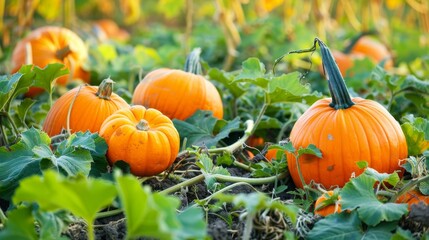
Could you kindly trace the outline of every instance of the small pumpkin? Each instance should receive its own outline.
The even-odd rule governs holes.
[[[67,129],[68,123],[68,117],[70,114],[69,121],[70,132],[74,132],[83,131],[98,132],[102,123],[103,123],[106,118],[119,109],[128,107],[129,105],[125,100],[113,92],[113,81],[109,78],[102,81],[99,87],[86,85],[84,86],[76,87],[66,93],[56,100],[48,113],[43,125],[43,130],[50,136],[60,134],[63,129]]]
[[[129,164],[131,172],[137,176],[150,176],[158,174],[167,169],[174,161],[179,151],[180,139],[179,135],[171,120],[156,109],[147,109],[142,106],[136,105],[131,107],[118,110],[106,119],[102,125],[100,131],[100,136],[104,138],[108,145],[107,158],[112,165],[117,161],[122,160]]]
[[[304,148],[313,143],[322,153],[322,158],[305,154],[299,158],[300,171],[306,184],[309,184],[312,180],[323,185],[327,188],[334,186],[342,187],[353,174],[357,176],[364,171],[357,166],[357,161],[367,161],[370,167],[375,169],[379,172],[385,172],[390,173],[396,170],[400,170],[399,161],[407,157],[407,145],[405,137],[399,124],[382,105],[374,101],[350,96],[342,76],[328,47],[320,40],[316,38],[313,49],[319,44],[321,50],[323,63],[328,81],[329,88],[332,98],[326,98],[317,101],[301,115],[292,128],[290,135],[290,139],[295,149]],[[287,152],[288,167],[294,182],[299,188],[303,187],[298,170],[297,161],[292,153]]]
[[[154,108],[159,110],[171,119],[185,120],[192,115],[199,109],[212,111],[215,118],[223,119],[223,104],[219,93],[214,85],[209,81],[200,75],[201,71],[201,66],[199,62],[199,57],[201,49],[197,48],[191,52],[187,59],[185,66],[185,71],[165,68],[158,69],[148,73],[145,77],[137,86],[133,94],[132,103],[144,106],[148,108]]]
[[[11,60],[12,66],[12,73],[18,72],[22,65],[29,64],[33,64],[41,68],[42,68],[51,63],[62,63],[69,69],[70,73],[57,79],[56,82],[61,85],[65,85],[69,79],[79,79],[86,82],[89,82],[90,76],[88,72],[84,70],[82,66],[88,55],[86,46],[80,37],[75,33],[67,28],[52,26],[46,26],[37,29],[31,32],[24,38],[18,42],[13,51]],[[31,87],[26,96],[33,97],[43,92],[42,88]]]
[[[403,194],[397,198],[396,203],[407,203],[408,205],[408,209],[411,210],[411,206],[414,204],[418,204],[421,202],[427,205],[429,205],[429,196],[425,195],[422,194],[419,190],[415,189],[413,189]]]
[[[326,217],[327,216],[334,213],[340,213],[341,211],[341,204],[338,202],[342,199],[341,198],[336,191],[331,190],[324,193],[320,196],[317,199],[315,203],[314,213],[318,215]]]

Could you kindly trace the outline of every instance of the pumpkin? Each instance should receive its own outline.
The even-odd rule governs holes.
[[[201,71],[201,66],[199,62],[199,56],[201,51],[199,48],[192,51],[188,57],[185,66],[185,71],[165,68],[158,69],[148,73],[145,77],[137,86],[133,94],[132,103],[144,106],[148,108],[154,108],[159,110],[171,119],[185,120],[192,115],[198,110],[208,110],[213,112],[213,116],[219,119],[223,119],[223,104],[219,93],[214,85],[204,77],[200,75]]]
[[[130,34],[125,30],[120,28],[115,21],[114,21],[110,19],[102,19],[95,21],[94,26],[96,29],[96,33],[102,33],[98,35],[102,40],[109,39],[114,39],[120,41],[126,41],[130,38]]]
[[[315,203],[314,214],[315,214],[326,217],[327,216],[334,213],[340,213],[341,211],[341,205],[339,202],[341,199],[339,195],[334,191],[330,190],[332,191],[327,191],[327,192],[318,197]]]
[[[81,131],[98,132],[103,121],[114,112],[119,109],[128,107],[129,105],[126,101],[116,94],[112,92],[113,81],[109,78],[102,81],[99,87],[95,86],[83,86],[77,87],[67,92],[55,101],[47,115],[43,125],[43,130],[50,136],[60,134],[63,129],[67,129],[68,115],[69,117],[69,125],[71,133]]]
[[[379,172],[385,172],[390,173],[400,169],[399,160],[407,158],[407,145],[405,137],[399,124],[382,105],[374,101],[356,97],[351,98],[349,94],[343,78],[328,47],[320,40],[316,38],[314,44],[319,44],[321,50],[323,63],[328,81],[330,93],[332,97],[318,100],[304,112],[296,122],[291,130],[290,139],[295,149],[304,148],[313,143],[322,152],[322,159],[313,155],[303,154],[299,159],[300,171],[302,175],[302,181],[298,170],[297,161],[292,153],[287,152],[288,167],[294,182],[298,187],[303,187],[303,180],[307,185],[311,180],[323,184],[327,189],[335,185],[341,187],[347,182],[352,175],[358,175],[364,171],[357,166],[357,161],[367,161],[370,167],[375,169]]]
[[[11,60],[12,66],[12,73],[18,72],[22,65],[29,64],[33,64],[41,68],[42,68],[51,63],[62,63],[69,69],[70,73],[60,77],[55,82],[64,86],[70,79],[79,79],[89,83],[90,78],[89,73],[82,68],[84,62],[87,58],[87,49],[81,38],[71,30],[65,28],[53,26],[46,26],[37,29],[31,32],[24,38],[18,42],[13,51]],[[43,92],[42,88],[31,87],[26,96],[33,97]]]
[[[354,61],[365,58],[369,58],[373,63],[377,64],[385,60],[384,67],[385,69],[389,69],[393,67],[392,57],[389,51],[386,46],[381,43],[373,38],[367,36],[360,35],[356,39],[352,41],[351,45],[346,48],[343,52],[334,50],[333,49],[332,54],[343,76],[347,74],[351,76],[354,74],[347,71],[349,71],[354,65]],[[323,68],[320,68],[321,72],[323,73]]]
[[[427,205],[429,205],[429,196],[424,195],[419,191],[417,189],[413,189],[403,194],[397,198],[396,203],[407,203],[408,205],[408,209],[411,210],[411,206],[414,204],[418,204],[421,202]]]
[[[180,139],[179,135],[171,120],[159,111],[151,108],[147,109],[139,104],[131,107],[118,110],[104,121],[100,130],[100,136],[104,138],[108,145],[107,157],[109,162],[113,164],[117,161],[122,160],[129,164],[131,172],[137,176],[151,176],[162,172],[172,165],[179,151]]]

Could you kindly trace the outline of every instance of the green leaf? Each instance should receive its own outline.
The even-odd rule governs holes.
[[[29,98],[25,98],[20,104],[17,109],[17,115],[20,121],[21,125],[26,127],[25,119],[29,109],[36,103],[36,100],[31,99]]]
[[[92,224],[96,217],[96,213],[111,204],[117,193],[113,183],[100,179],[92,179],[81,176],[74,179],[66,178],[59,174],[51,170],[46,170],[42,176],[32,176],[22,180],[13,197],[13,203],[17,204],[21,202],[36,202],[42,210],[49,211],[65,210],[70,212],[75,216],[83,218],[88,224]]]
[[[231,131],[238,129],[240,122],[238,118],[236,118],[230,121],[215,135],[214,130],[216,125],[219,120],[213,117],[212,112],[208,111],[204,111],[198,110],[190,117],[184,121],[182,121],[174,118],[173,122],[175,126],[178,131],[182,141],[185,137],[187,140],[186,148],[193,145],[198,146],[202,146],[204,145],[208,147],[214,146],[221,140],[225,138],[229,135]]]
[[[299,156],[305,154],[313,155],[319,158],[322,158],[322,154],[320,150],[313,144],[309,144],[306,148],[302,148],[298,149],[298,154]]]
[[[393,233],[391,240],[415,240],[415,237],[414,239],[413,235],[410,230],[405,230],[399,227],[398,226],[394,235]]]
[[[176,211],[180,204],[179,199],[171,196],[166,196],[160,193],[152,193],[149,186],[142,187],[137,179],[131,175],[127,175],[121,176],[118,172],[115,177],[118,184],[117,185],[119,196],[127,221],[127,239],[145,236],[162,239],[180,239],[180,236],[186,236],[192,238],[192,233],[200,234],[203,230],[205,234],[205,224],[203,220],[203,216],[200,212],[194,211],[186,214],[182,219],[177,216]],[[192,222],[184,221],[188,218],[193,218]],[[195,214],[193,216],[187,215],[191,213]],[[198,227],[200,231],[194,231]],[[187,229],[193,229],[193,231],[187,231]]]
[[[74,176],[80,174],[88,175],[90,171],[93,160],[92,153],[98,162],[106,161],[104,157],[107,147],[104,141],[97,134],[85,133],[77,133],[73,134],[66,140],[60,143],[56,151],[52,152],[50,145],[51,141],[46,133],[34,128],[30,128],[21,134],[21,140],[17,143],[11,146],[10,150],[4,147],[0,148],[0,195],[7,200],[11,195],[18,185],[19,180],[34,174],[41,174],[41,170],[51,168],[70,176]]]
[[[309,84],[302,84],[299,77],[300,73],[296,72],[293,72],[288,74],[284,74],[278,77],[275,77],[270,80],[268,84],[267,89],[270,99],[270,103],[291,102],[303,102],[303,99],[307,104],[311,104],[321,98],[321,94],[310,94],[311,89]]]
[[[206,225],[203,219],[205,218],[204,213],[202,209],[198,207],[189,207],[184,210],[177,215],[178,219],[180,223],[183,228],[182,230],[177,232],[177,239],[205,239],[206,235]]]
[[[32,216],[32,212],[31,207],[19,207],[16,209],[8,211],[8,219],[6,223],[4,228],[0,232],[0,239],[9,239],[30,240],[34,240],[38,239],[34,223],[34,217]]]
[[[265,89],[270,81],[265,77],[265,67],[263,63],[258,60],[260,59],[254,58],[249,58],[242,63],[242,71],[238,74],[234,80],[234,82],[249,82]]]
[[[380,173],[374,169],[370,168],[366,168],[364,172],[366,175],[370,176],[380,182],[386,182],[393,186],[394,187],[400,180],[400,178],[397,172],[391,173],[392,174],[384,173]]]
[[[66,238],[61,236],[63,231],[66,227],[66,225],[63,220],[54,213],[50,212],[38,211],[35,214],[33,210],[33,213],[36,219],[39,224],[39,239],[57,239],[61,240],[64,239],[68,239]]]
[[[33,72],[34,71],[36,75],[34,81],[34,86],[42,88],[48,92],[50,94],[52,93],[53,83],[53,81],[59,77],[60,77],[69,73],[69,71],[63,64],[57,63],[51,63],[44,67],[43,69],[37,66],[34,66]]]
[[[356,212],[346,213],[348,212],[342,212],[339,214],[332,214],[316,222],[316,223],[312,229],[305,238],[311,240],[313,239],[318,240],[338,240],[361,239],[363,235],[362,230],[361,222],[358,217]]]
[[[19,73],[16,73],[10,76],[0,76],[0,110],[3,110],[8,102],[9,102],[14,94],[16,87],[17,86],[19,81],[23,75]]]
[[[241,96],[246,92],[238,83],[234,82],[234,75],[221,70],[216,68],[210,68],[208,71],[208,75],[212,81],[213,80],[214,80],[223,84],[231,93],[235,98],[237,98]]]
[[[425,151],[429,150],[429,120],[419,117],[415,118],[413,115],[408,115],[402,119],[407,122],[404,122],[401,127],[405,135],[408,147],[408,154],[411,156],[415,156],[421,154]]]
[[[362,221],[371,226],[374,226],[383,221],[394,221],[399,219],[408,212],[407,208],[407,204],[385,203],[380,202],[374,192],[373,187],[376,181],[376,179],[366,174],[362,174],[357,177],[350,180],[343,188],[340,194],[341,198],[340,202],[343,210],[352,210],[357,208],[357,212],[359,213],[359,217]]]

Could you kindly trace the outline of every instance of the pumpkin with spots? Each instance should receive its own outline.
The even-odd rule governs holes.
[[[350,97],[343,78],[328,47],[321,41],[316,39],[314,44],[318,43],[321,49],[323,62],[332,98],[321,99],[316,102],[297,120],[290,134],[290,139],[295,149],[304,148],[313,143],[322,152],[322,159],[312,155],[303,154],[298,160],[303,179],[307,185],[312,181],[323,184],[327,189],[335,185],[341,187],[354,175],[358,175],[364,171],[357,166],[358,161],[367,161],[370,167],[375,169],[379,172],[391,173],[400,169],[399,161],[407,157],[407,145],[405,137],[399,124],[385,108],[375,101],[356,97]],[[299,188],[304,186],[299,176],[297,162],[293,154],[287,153],[288,167],[294,182]]]

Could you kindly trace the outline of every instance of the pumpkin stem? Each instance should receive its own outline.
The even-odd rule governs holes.
[[[136,126],[137,129],[141,131],[148,131],[150,129],[148,121],[144,120],[146,119],[141,119]]]
[[[103,80],[100,84],[97,91],[96,96],[98,96],[98,97],[106,100],[110,100],[110,97],[112,93],[113,89],[113,85],[114,81],[108,77],[108,78]]]
[[[329,49],[320,39],[316,38],[314,42],[319,44],[321,51],[323,67],[326,74],[325,74],[328,80],[328,84],[332,99],[330,106],[336,109],[346,109],[356,104],[352,100],[345,84],[345,82],[336,63],[332,54]]]
[[[62,60],[65,58],[66,58],[67,55],[71,53],[71,50],[69,45],[67,45],[67,46],[58,50],[57,50],[55,55],[57,59]]]
[[[195,48],[188,56],[185,63],[184,70],[187,72],[193,73],[199,75],[201,75],[202,71],[200,61],[201,48]]]

